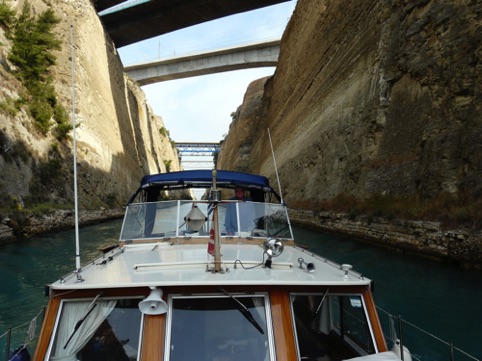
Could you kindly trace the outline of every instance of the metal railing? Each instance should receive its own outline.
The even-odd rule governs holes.
[[[418,361],[437,361],[439,356],[445,361],[450,354],[450,361],[459,361],[464,360],[481,361],[478,358],[457,347],[452,343],[446,341],[414,324],[404,319],[399,315],[396,316],[389,313],[378,306],[377,309],[383,313],[387,317],[388,327],[384,327],[384,330],[389,330],[389,335],[385,335],[388,340],[400,347],[400,356],[403,361],[404,359],[404,345],[410,353],[411,358]],[[412,349],[412,344],[405,342],[406,338],[415,331],[420,332],[421,336],[425,336],[433,341],[432,346],[436,342],[442,347],[440,353],[432,352],[429,356],[423,355],[421,351],[414,348]],[[421,342],[428,351],[431,349],[431,342]],[[407,326],[412,328],[412,331],[407,331]],[[438,346],[433,348],[439,349]]]
[[[26,349],[30,345],[36,341],[38,337],[37,328],[37,321],[40,317],[43,319],[45,311],[45,307],[41,307],[43,308],[29,321],[19,325],[12,328],[8,328],[7,331],[0,335],[0,345],[5,339],[4,354],[4,359],[8,361],[14,358],[18,354]],[[14,334],[19,335],[25,336],[25,340],[18,348],[16,343],[15,345],[15,350],[12,350],[12,338]],[[0,360],[1,358],[1,350],[0,352]]]

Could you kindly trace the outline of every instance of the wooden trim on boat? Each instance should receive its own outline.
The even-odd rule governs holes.
[[[164,354],[164,341],[165,337],[166,315],[146,315],[144,319],[144,326],[141,349],[141,356],[140,360],[142,361],[163,360]]]
[[[297,347],[293,335],[294,326],[292,322],[290,302],[290,294],[284,290],[271,289],[270,292],[271,310],[276,352],[276,361],[288,361],[297,359],[297,353],[296,351]]]
[[[51,291],[50,295],[37,346],[32,361],[40,361],[44,360],[52,337],[60,305],[62,299],[82,298],[93,298],[99,294],[99,292],[103,292],[103,297],[125,297],[134,296],[143,297],[149,295],[149,290],[146,286],[145,288],[125,289],[111,289],[101,290],[97,289],[62,291]]]
[[[291,293],[324,292],[325,288],[299,286],[283,287],[275,287],[255,285],[250,287],[242,286],[226,286],[227,292],[268,292],[270,300],[273,331],[276,357],[277,361],[291,361],[297,359],[297,345],[294,335],[294,328],[291,310]],[[50,343],[60,305],[62,299],[93,298],[102,292],[102,297],[146,297],[151,290],[147,287],[140,287],[131,289],[125,288],[77,290],[65,291],[51,290],[50,297],[36,351],[33,358],[34,361],[40,361],[44,360]],[[145,315],[144,320],[142,342],[139,346],[141,354],[140,361],[160,360],[164,359],[164,354],[166,327],[166,314],[162,315]],[[376,310],[372,294],[368,286],[332,286],[329,293],[354,293],[361,294],[365,302],[379,352],[387,351],[386,342]],[[193,294],[207,292],[220,293],[218,287],[199,287],[178,286],[163,288],[165,300],[169,294]]]
[[[48,304],[40,333],[39,338],[38,344],[33,357],[33,361],[39,360],[44,360],[50,341],[51,336],[53,332],[54,327],[60,303],[60,299],[58,298],[51,297]]]
[[[388,351],[387,343],[386,342],[381,325],[376,309],[372,293],[369,290],[365,292],[364,291],[363,296],[366,304],[366,308],[368,313],[369,318],[370,318],[373,330],[376,343],[378,347],[378,351],[381,352]]]

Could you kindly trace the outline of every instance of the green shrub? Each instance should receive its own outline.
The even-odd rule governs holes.
[[[60,20],[56,18],[52,9],[49,9],[40,14],[37,20],[31,13],[30,4],[26,0],[21,14],[13,26],[13,43],[11,52],[8,59],[18,67],[17,74],[26,84],[43,80],[48,76],[48,70],[51,65],[55,64],[56,57],[51,50],[60,49],[61,42],[56,38],[53,32],[53,28]]]
[[[52,124],[51,120],[53,116],[53,111],[50,105],[40,99],[33,99],[29,105],[29,109],[30,113],[35,120],[37,126],[41,131],[42,133],[46,134],[49,130]]]
[[[166,172],[170,172],[171,171],[172,161],[173,160],[164,160],[163,162],[166,168]]]
[[[18,113],[18,109],[15,102],[12,98],[8,98],[4,101],[1,101],[0,104],[0,111],[1,111],[13,117],[15,117]]]
[[[60,160],[55,158],[43,163],[41,163],[38,169],[38,174],[41,184],[45,185],[53,183],[53,181],[59,177],[62,164]]]
[[[114,207],[116,204],[116,202],[117,198],[115,193],[113,192],[112,192],[108,194],[107,193],[104,200],[106,204],[110,207]]]
[[[69,122],[69,117],[67,112],[63,106],[59,104],[57,104],[54,109],[54,120],[56,121],[57,125],[55,132],[56,137],[59,141],[67,138],[69,132],[73,129],[71,124]]]
[[[169,136],[169,132],[165,127],[161,127],[159,130],[160,135],[164,136],[165,137],[169,138],[170,134]]]
[[[353,221],[363,215],[368,222],[372,222],[375,217],[391,220],[399,219],[406,220],[439,221],[445,227],[454,227],[475,228],[479,227],[482,222],[480,211],[482,207],[482,196],[475,194],[469,194],[465,192],[460,192],[456,194],[447,194],[443,193],[431,198],[424,198],[415,196],[392,196],[388,195],[374,194],[365,199],[357,199],[350,195],[340,194],[332,199],[324,201],[316,206],[321,210],[348,213],[348,218]]]
[[[8,30],[13,23],[15,19],[15,12],[10,6],[8,2],[9,1],[3,0],[0,4],[0,26]]]
[[[70,205],[66,204],[61,204],[51,203],[45,202],[47,203],[41,203],[35,204],[30,206],[26,211],[31,213],[35,216],[39,216],[52,214],[54,210],[65,209],[70,209],[74,208]]]
[[[57,108],[57,97],[49,71],[50,67],[55,64],[56,60],[53,50],[59,50],[61,42],[56,37],[53,31],[54,27],[60,21],[51,8],[39,14],[37,18],[31,14],[31,8],[27,0],[21,13],[12,26],[12,48],[8,58],[16,67],[15,75],[20,79],[29,92],[28,101],[30,112],[41,132],[46,134],[52,125],[51,118],[59,114]],[[59,131],[58,136],[64,137],[67,132],[64,124]],[[63,122],[56,120],[59,125]]]

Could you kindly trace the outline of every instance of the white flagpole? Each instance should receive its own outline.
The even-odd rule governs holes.
[[[79,232],[78,209],[78,201],[77,178],[77,160],[76,153],[77,155],[76,134],[76,128],[75,105],[75,63],[74,40],[73,41],[74,34],[73,25],[71,25],[71,49],[72,89],[72,116],[73,138],[73,160],[74,182],[74,200],[75,208],[74,212],[75,220],[75,237],[76,249],[75,254],[76,268],[79,272],[81,267],[80,258],[80,251]]]
[[[267,129],[268,133],[269,139],[272,155],[273,160],[274,164],[275,172],[277,180],[279,191],[280,196],[281,200],[281,203],[284,204],[281,186],[280,180],[277,167],[275,155],[269,128]]]
[[[219,199],[215,199],[214,202],[213,216],[214,230],[214,244],[215,248],[214,253],[214,272],[221,272],[221,258],[220,239],[219,226],[218,211]],[[217,194],[216,182],[217,172],[214,168],[212,171],[213,181],[213,188],[214,194]]]

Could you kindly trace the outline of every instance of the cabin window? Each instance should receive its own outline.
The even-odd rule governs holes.
[[[360,295],[334,295],[328,294],[299,294],[291,296],[293,320],[295,325],[299,359],[315,359],[326,356],[329,361],[338,361],[349,358],[370,354],[376,352],[373,340],[373,336],[367,320],[367,315],[363,299]]]
[[[205,360],[216,361],[267,361],[272,359],[272,336],[269,312],[264,295],[238,295],[234,294],[233,297],[223,296],[206,296],[188,297],[174,296],[170,297],[169,320],[169,331],[167,337],[166,360],[175,361]],[[251,315],[246,315],[247,311]]]
[[[60,316],[56,325],[55,337],[48,360],[108,361],[112,360],[121,361],[134,361],[138,359],[138,353],[141,321],[142,317],[138,307],[139,299],[99,299],[94,302],[90,300],[63,301]]]

